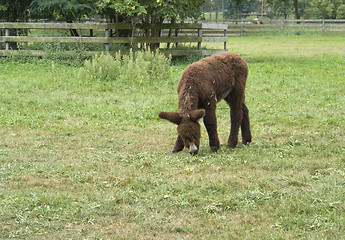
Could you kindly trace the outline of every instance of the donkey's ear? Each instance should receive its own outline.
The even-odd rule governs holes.
[[[198,110],[193,110],[190,114],[190,119],[193,121],[197,121],[201,118],[203,118],[206,114],[205,110],[203,109],[196,109]]]
[[[168,120],[173,123],[179,125],[181,122],[182,118],[179,113],[175,112],[160,112],[158,115],[158,117],[164,119]]]

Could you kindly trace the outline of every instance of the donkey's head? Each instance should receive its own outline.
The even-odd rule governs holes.
[[[163,119],[169,120],[171,122],[178,125],[177,128],[178,135],[180,136],[183,141],[185,147],[189,149],[189,153],[193,154],[197,154],[199,149],[201,133],[200,135],[200,125],[197,121],[205,116],[205,109],[197,109],[199,110],[194,110],[189,113],[167,112],[160,112],[158,116]]]

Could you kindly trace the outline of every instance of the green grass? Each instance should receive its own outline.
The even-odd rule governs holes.
[[[235,149],[226,149],[229,127],[229,110],[223,101],[218,106],[218,128],[222,145],[218,154],[210,154],[206,130],[202,129],[201,149],[197,156],[190,156],[186,150],[176,155],[170,153],[176,137],[176,126],[157,118],[159,110],[177,110],[176,85],[187,61],[175,61],[171,68],[171,78],[149,82],[124,79],[120,82],[96,80],[85,77],[80,68],[37,60],[25,61],[0,59],[0,239],[239,239],[343,239],[345,216],[345,94],[345,51],[342,37],[315,34],[299,36],[263,36],[230,38],[229,49],[239,53],[247,60],[250,70],[245,101],[250,111],[253,141],[249,146],[240,145]]]

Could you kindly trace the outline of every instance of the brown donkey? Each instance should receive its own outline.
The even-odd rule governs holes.
[[[230,107],[231,128],[230,135],[228,139],[228,147],[232,148],[236,147],[238,140],[238,136],[240,125],[242,134],[242,144],[250,143],[252,138],[250,128],[248,109],[244,103],[245,93],[245,87],[248,74],[248,68],[246,62],[237,54],[228,52],[224,52],[203,59],[188,66],[185,70],[179,82],[177,90],[179,99],[178,106],[178,112],[160,112],[158,116],[178,125],[177,129],[178,135],[175,145],[172,151],[174,153],[181,151],[185,147],[189,149],[189,153],[194,154],[198,153],[201,138],[199,119],[202,117],[209,136],[209,144],[212,152],[217,152],[220,146],[217,129],[216,109],[216,105],[220,100],[224,99]]]

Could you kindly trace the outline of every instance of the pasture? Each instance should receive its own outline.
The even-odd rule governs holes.
[[[228,48],[242,56],[248,63],[250,72],[246,92],[246,104],[249,109],[253,138],[253,142],[245,147],[240,143],[236,149],[227,149],[226,144],[230,125],[228,108],[224,101],[218,104],[217,116],[221,148],[217,154],[210,154],[207,135],[203,124],[200,150],[198,156],[192,156],[185,150],[177,154],[171,153],[176,136],[176,127],[156,116],[160,110],[177,111],[177,83],[184,69],[194,58],[174,60],[167,70],[169,75],[163,79],[151,81],[128,75],[117,81],[107,81],[88,77],[81,67],[43,60],[0,59],[0,239],[235,239],[343,239],[345,228],[345,51],[343,35],[314,34],[290,35],[276,35],[235,37],[229,39]]]

